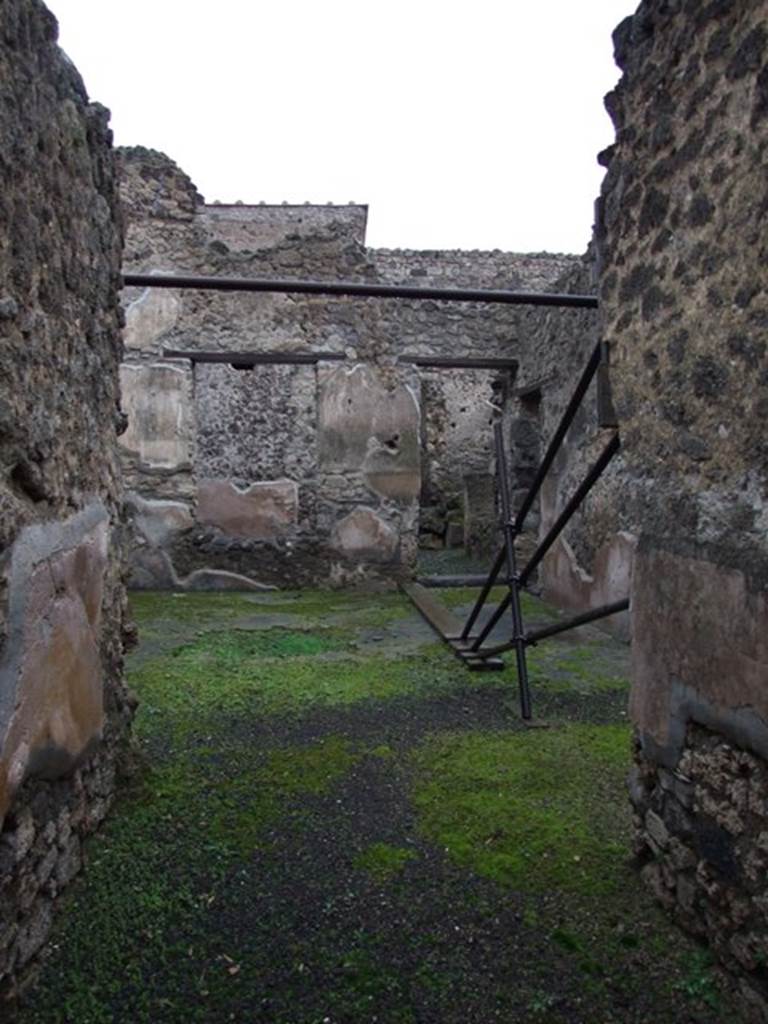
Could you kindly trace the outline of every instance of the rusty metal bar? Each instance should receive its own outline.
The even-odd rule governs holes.
[[[392,298],[457,302],[468,302],[579,308],[597,308],[597,296],[509,291],[503,290],[422,287],[403,285],[375,284],[358,282],[235,278],[183,275],[125,273],[122,279],[124,287],[188,289],[223,291],[284,293],[289,294],[309,294],[366,298]]]
[[[514,359],[471,357],[445,357],[404,354],[398,357],[398,363],[414,365],[418,367],[429,368],[484,369],[490,370],[507,371],[517,370],[518,360]]]
[[[482,574],[428,575],[417,577],[416,582],[429,589],[472,588],[482,587],[488,581],[488,573]],[[506,584],[506,579],[501,582]]]
[[[512,515],[509,475],[503,436],[502,423],[497,420],[494,425],[494,436],[502,513],[507,573],[509,581],[509,604],[511,608],[513,627],[512,644],[515,650],[521,713],[524,722],[530,720],[532,715],[531,702],[526,656],[526,645],[520,596],[521,578],[517,572],[515,544],[517,534]]]
[[[528,644],[532,645],[543,639],[585,624],[628,610],[631,602],[627,598],[598,607],[572,617],[562,622],[550,625],[528,632],[526,638]]]
[[[522,505],[515,518],[515,528],[518,535],[522,530],[525,519],[559,450],[566,433],[576,414],[587,390],[600,365],[604,352],[599,342],[593,350],[568,404],[554,433]],[[504,549],[502,548],[492,569],[488,583],[479,596],[464,630],[463,636],[468,637],[476,619],[486,600],[489,592],[504,560]],[[509,599],[505,598],[473,644],[473,649],[477,650],[499,621],[509,605]]]
[[[628,610],[630,603],[628,598],[623,600],[599,607],[571,618],[567,620],[534,630],[526,634],[525,641],[527,645],[533,645],[539,641],[557,634],[620,612]],[[481,649],[477,651],[478,656],[486,656],[492,657],[513,649],[516,642],[512,639],[504,643]]]
[[[523,587],[560,533],[578,509],[584,499],[620,448],[619,435],[615,434],[590,470],[583,482],[577,489],[545,537],[539,544],[531,558],[520,574],[520,582]]]
[[[603,356],[602,344],[598,343],[593,350],[555,431],[524,500],[516,515],[515,524],[517,531],[521,532],[526,518],[538,494],[542,484],[559,450],[563,440],[580,406],[586,392],[601,363]]]
[[[163,349],[163,357],[186,359],[194,363],[221,364],[228,364],[238,367],[251,367],[259,365],[313,365],[321,361],[342,361],[347,358],[344,353],[334,352],[287,352],[269,351],[265,352],[243,351],[224,351],[220,352],[185,350]]]

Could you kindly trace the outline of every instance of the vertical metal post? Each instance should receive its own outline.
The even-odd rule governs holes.
[[[512,642],[515,648],[521,713],[523,720],[530,720],[532,716],[530,692],[526,656],[526,643],[524,633],[520,592],[521,586],[516,564],[515,542],[517,533],[512,511],[509,476],[503,437],[503,427],[500,421],[494,423],[494,436],[497,472],[502,509],[504,540],[507,565],[508,584],[513,626]]]

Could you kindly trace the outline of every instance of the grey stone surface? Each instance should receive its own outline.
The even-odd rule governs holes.
[[[492,558],[499,546],[499,516],[496,505],[496,487],[494,475],[487,473],[466,474],[463,479],[464,515],[464,542],[467,552],[474,557],[486,559]]]

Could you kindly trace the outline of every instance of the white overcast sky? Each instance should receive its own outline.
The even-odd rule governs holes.
[[[373,246],[583,252],[589,239],[594,201],[603,172],[594,158],[614,137],[601,99],[619,77],[612,58],[611,31],[637,5],[635,0],[219,0],[47,0],[60,22],[60,43],[81,71],[91,97],[109,107],[117,145],[143,145],[164,151],[187,172],[208,201],[369,203],[368,243]]]

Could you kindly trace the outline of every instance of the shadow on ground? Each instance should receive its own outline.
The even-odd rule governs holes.
[[[467,673],[400,595],[280,594],[262,595],[136,595],[132,601],[143,639],[129,666],[129,680],[139,696],[137,766],[107,826],[90,844],[87,869],[66,899],[37,982],[15,1014],[19,1024],[106,1024],[239,1021],[260,1024],[416,1024],[713,1022],[736,1016],[705,954],[672,927],[642,891],[628,859],[629,821],[624,779],[629,765],[630,734],[625,715],[628,649],[587,627],[545,643],[531,653],[535,712],[549,728],[525,730],[518,719],[515,672]],[[547,621],[558,613],[528,598],[527,620]],[[456,590],[445,597],[454,606],[467,606],[475,594]]]

